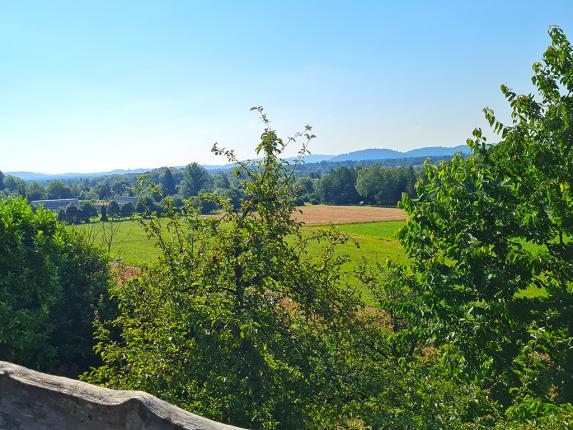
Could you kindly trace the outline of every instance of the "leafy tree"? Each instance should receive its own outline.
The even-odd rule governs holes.
[[[173,207],[176,209],[179,209],[183,207],[184,205],[184,201],[180,195],[176,195],[171,198],[172,200]]]
[[[242,200],[246,198],[245,192],[242,188],[234,187],[228,188],[230,189],[223,190],[222,194],[227,198],[232,207],[236,210],[240,208]]]
[[[120,207],[116,200],[112,200],[109,205],[108,212],[110,217],[118,217],[120,214]]]
[[[105,200],[109,199],[112,195],[112,193],[111,189],[107,183],[103,183],[94,187],[94,190],[97,195],[97,199]]]
[[[355,169],[345,167],[341,167],[334,170],[321,178],[319,185],[319,191],[322,201],[326,203],[342,204],[347,203],[357,203],[360,199],[355,187],[357,174]]]
[[[73,197],[72,191],[63,181],[59,180],[53,180],[48,183],[46,190],[48,199],[64,199]]]
[[[215,176],[215,184],[216,188],[223,189],[229,189],[231,186],[231,184],[228,177],[226,173],[222,173],[220,174]]]
[[[121,310],[117,319],[97,322],[98,350],[106,363],[85,376],[88,380],[115,388],[142,389],[196,413],[250,428],[282,429],[367,428],[490,428],[495,411],[486,391],[466,382],[463,373],[441,349],[418,355],[393,341],[394,336],[385,329],[387,316],[374,309],[366,309],[351,285],[356,281],[340,269],[346,259],[335,251],[347,238],[332,230],[317,230],[304,234],[294,218],[296,191],[294,171],[279,157],[285,144],[274,132],[260,109],[266,127],[257,150],[264,156],[260,161],[247,163],[236,160],[232,152],[214,148],[238,166],[242,196],[236,205],[218,194],[202,194],[201,199],[212,199],[225,209],[222,217],[202,218],[189,199],[180,212],[174,209],[171,199],[165,199],[167,220],[152,219],[144,224],[162,252],[159,263],[113,293]],[[312,139],[309,127],[294,138]],[[322,250],[319,256],[309,253],[309,248]]]
[[[378,165],[360,168],[357,170],[356,189],[360,196],[364,198],[369,203],[394,206],[400,201],[401,197],[404,192],[413,197],[414,195],[414,185],[416,181],[416,175],[412,167],[406,168],[390,168]]]
[[[34,212],[24,199],[0,199],[0,360],[10,361],[39,370],[74,375],[98,363],[92,351],[94,344],[91,325],[96,309],[104,315],[111,310],[106,299],[111,277],[106,257],[99,251],[93,248],[80,236],[72,232],[56,221],[56,215],[52,212],[41,208]]]
[[[166,196],[174,195],[176,192],[175,182],[172,174],[170,169],[169,168],[165,168],[165,172],[161,178],[161,182],[163,194]]]
[[[80,203],[80,207],[78,213],[78,219],[82,222],[89,222],[89,221],[92,217],[96,217],[98,214],[97,210],[95,206],[92,202],[87,201],[83,201]]]
[[[137,204],[135,208],[135,211],[136,213],[144,215],[146,213],[148,205],[147,205],[140,199]]]
[[[120,177],[114,178],[110,187],[115,197],[116,196],[127,195],[131,195],[131,185],[125,177],[121,176]]]
[[[121,340],[113,341],[113,333],[106,324],[99,326],[100,351],[107,364],[90,374],[89,380],[115,387],[143,389],[196,412],[241,425],[274,427],[282,420],[285,428],[304,428],[314,421],[319,426],[328,426],[338,416],[328,404],[327,397],[332,396],[339,379],[331,377],[326,357],[335,357],[347,332],[356,335],[358,299],[352,292],[338,284],[338,267],[344,260],[334,255],[329,244],[320,259],[312,258],[307,251],[307,241],[344,240],[331,233],[316,232],[311,238],[300,235],[300,225],[290,218],[294,209],[293,176],[278,157],[284,145],[268,124],[257,150],[265,156],[253,166],[234,159],[232,152],[215,149],[241,165],[240,170],[246,177],[243,183],[245,196],[236,208],[226,198],[210,196],[226,209],[223,218],[202,218],[191,204],[183,207],[184,217],[168,206],[169,222],[150,221],[147,225],[162,251],[161,263],[136,282],[132,282],[115,292],[124,312],[111,325],[121,331]],[[312,137],[308,128],[303,135]],[[347,366],[340,362],[340,366],[349,372]],[[169,232],[161,232],[164,225]]]
[[[66,211],[66,219],[67,223],[72,224],[76,224],[80,223],[79,211],[77,207],[75,205],[71,204],[67,206]]]
[[[4,186],[10,193],[14,195],[25,196],[27,187],[26,182],[20,178],[13,176],[9,175],[4,178]]]
[[[4,189],[4,183],[5,175],[0,169],[0,191]]]
[[[106,206],[104,205],[101,206],[101,212],[100,210],[101,216],[101,221],[104,222],[108,221],[107,210]]]
[[[37,182],[33,182],[29,184],[27,188],[26,197],[28,201],[40,200],[44,199],[46,195],[46,191],[44,187],[44,186]]]
[[[130,202],[123,204],[120,208],[120,213],[122,217],[128,217],[132,216],[135,212],[135,209],[132,203]]]
[[[180,192],[183,197],[187,198],[198,195],[200,191],[207,189],[211,183],[212,179],[211,176],[205,168],[196,163],[191,163],[186,168],[184,172],[183,179],[180,185]]]
[[[214,201],[211,199],[198,196],[193,199],[191,203],[200,214],[210,214],[220,208],[216,201]]]
[[[439,166],[425,165],[425,182],[418,182],[418,199],[403,198],[401,205],[409,214],[407,225],[400,234],[401,241],[413,263],[413,275],[406,277],[405,285],[419,293],[424,317],[420,324],[436,342],[453,344],[464,355],[463,370],[483,385],[493,387],[496,398],[506,405],[515,402],[509,410],[517,417],[535,419],[558,406],[569,409],[573,400],[573,155],[573,49],[560,28],[552,27],[550,33],[552,42],[544,54],[542,63],[535,63],[533,81],[541,97],[539,101],[532,95],[518,95],[504,85],[502,91],[512,108],[512,122],[509,126],[498,122],[490,108],[484,110],[487,119],[501,139],[496,145],[487,145],[480,129],[474,130],[474,138],[467,141],[474,153],[467,160],[459,156]]]

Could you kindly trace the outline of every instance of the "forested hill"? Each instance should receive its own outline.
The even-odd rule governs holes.
[[[328,160],[333,162],[346,161],[384,160],[389,159],[399,159],[425,157],[434,157],[453,156],[455,153],[460,152],[465,154],[471,152],[467,144],[454,147],[428,147],[420,148],[404,152],[397,151],[389,149],[369,149],[361,150],[335,156]]]
[[[469,153],[469,149],[466,145],[453,147],[425,147],[403,152],[380,148],[360,150],[338,155],[329,155],[313,154],[305,157],[306,171],[327,171],[340,166],[352,166],[367,165],[374,161],[390,160],[381,164],[392,166],[408,166],[422,164],[425,158],[431,157],[435,160],[440,160],[453,155],[458,152]],[[117,170],[106,172],[80,173],[48,174],[22,171],[14,172],[7,172],[7,174],[20,178],[26,181],[48,181],[54,179],[71,179],[95,177],[118,175],[140,174],[155,170],[142,168],[129,170]],[[224,170],[234,167],[231,165],[205,165],[206,170]],[[319,163],[321,166],[312,166]]]

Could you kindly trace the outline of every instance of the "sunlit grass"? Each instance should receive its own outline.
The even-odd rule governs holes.
[[[349,234],[354,240],[339,246],[339,253],[348,255],[352,266],[356,265],[364,258],[368,261],[383,261],[387,258],[403,261],[405,257],[399,242],[395,239],[389,240],[404,222],[398,221],[388,221],[371,223],[343,225],[339,227],[340,231]],[[149,239],[139,221],[127,220],[117,222],[118,230],[112,243],[111,256],[115,259],[121,259],[124,264],[136,266],[154,263],[160,254],[159,250],[155,245],[154,239]],[[102,235],[102,223],[95,223],[70,227],[90,235],[94,243],[100,246],[105,246]],[[315,255],[319,253],[321,247],[317,244],[312,244],[309,249]],[[303,231],[311,231],[315,229],[325,227],[305,227]]]
[[[349,235],[353,239],[337,247],[339,255],[348,255],[349,261],[342,267],[350,272],[363,262],[369,265],[383,263],[388,259],[398,262],[406,262],[407,258],[404,251],[396,237],[398,231],[404,225],[405,221],[384,221],[380,222],[373,222],[341,225],[337,227],[340,231]],[[161,251],[155,246],[155,241],[149,238],[139,221],[131,220],[117,222],[118,228],[116,236],[112,244],[111,257],[127,265],[139,267],[156,263]],[[102,227],[101,223],[90,224],[70,227],[90,235],[94,243],[104,247],[101,232]],[[547,293],[541,288],[532,287],[524,291],[519,292],[516,296],[530,298],[543,296]],[[318,255],[320,251],[320,245],[312,242],[309,246],[309,250],[312,255]],[[524,248],[530,252],[541,251],[541,246],[525,243]],[[321,226],[317,227],[304,227],[303,231],[308,232],[318,229],[328,227]],[[365,291],[364,296],[367,301],[371,301],[369,293]]]

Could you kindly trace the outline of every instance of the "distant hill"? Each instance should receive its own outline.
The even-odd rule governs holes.
[[[343,161],[351,161],[374,160],[396,158],[404,158],[404,154],[401,152],[389,149],[365,149],[335,156],[328,161],[336,162]]]
[[[305,163],[311,164],[312,163],[318,163],[324,161],[329,161],[336,156],[330,155],[311,154],[303,157]],[[288,160],[293,160],[297,157],[293,157]]]
[[[425,147],[403,152],[387,149],[369,149],[361,150],[335,156],[328,161],[338,162],[339,161],[354,161],[375,160],[396,159],[422,157],[453,156],[457,151],[468,155],[471,151],[469,147],[464,145],[453,147]]]
[[[86,177],[94,177],[114,175],[135,174],[139,174],[147,172],[153,169],[119,169],[105,172],[81,173],[49,174],[23,171],[9,172],[5,172],[9,175],[18,177],[26,181],[46,181],[56,179],[70,179]]]
[[[305,164],[310,164],[323,162],[366,161],[381,160],[452,156],[459,151],[467,155],[471,152],[468,146],[464,145],[454,147],[425,147],[403,152],[389,149],[377,148],[360,150],[338,155],[311,154],[304,157]],[[54,179],[68,179],[130,174],[142,174],[154,169],[121,169],[104,172],[82,173],[48,174],[22,171],[12,172],[7,172],[7,174],[18,177],[27,181],[46,181]],[[225,170],[234,166],[230,164],[225,165],[203,165],[208,170]],[[291,157],[286,160],[292,161],[297,157]]]
[[[453,156],[455,153],[460,152],[463,154],[471,154],[471,149],[466,145],[461,145],[454,147],[428,147],[411,150],[402,154],[407,157],[421,157],[444,156]]]

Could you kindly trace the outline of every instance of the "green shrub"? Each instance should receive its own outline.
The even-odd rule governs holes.
[[[437,166],[425,165],[424,181],[418,183],[416,200],[404,195],[401,206],[410,217],[398,236],[412,263],[412,275],[401,278],[402,285],[419,297],[417,327],[437,345],[454,345],[463,356],[463,371],[480,385],[491,389],[494,397],[507,408],[508,416],[520,422],[540,422],[550,414],[570,414],[573,401],[573,208],[573,154],[572,148],[573,122],[573,49],[561,29],[553,27],[550,31],[552,43],[545,52],[542,63],[534,63],[532,80],[540,96],[516,94],[504,85],[502,90],[512,109],[512,124],[501,124],[490,109],[484,109],[486,118],[501,141],[489,146],[481,130],[474,130],[474,139],[467,140],[474,154],[467,158],[458,156]]]
[[[96,310],[108,314],[112,310],[106,299],[111,281],[111,277],[107,259],[103,253],[89,245],[81,236],[66,229],[63,223],[57,221],[55,213],[42,209],[35,211],[21,198],[0,199],[0,359],[13,362],[39,370],[70,375],[74,375],[97,363],[93,350],[92,323]]]

